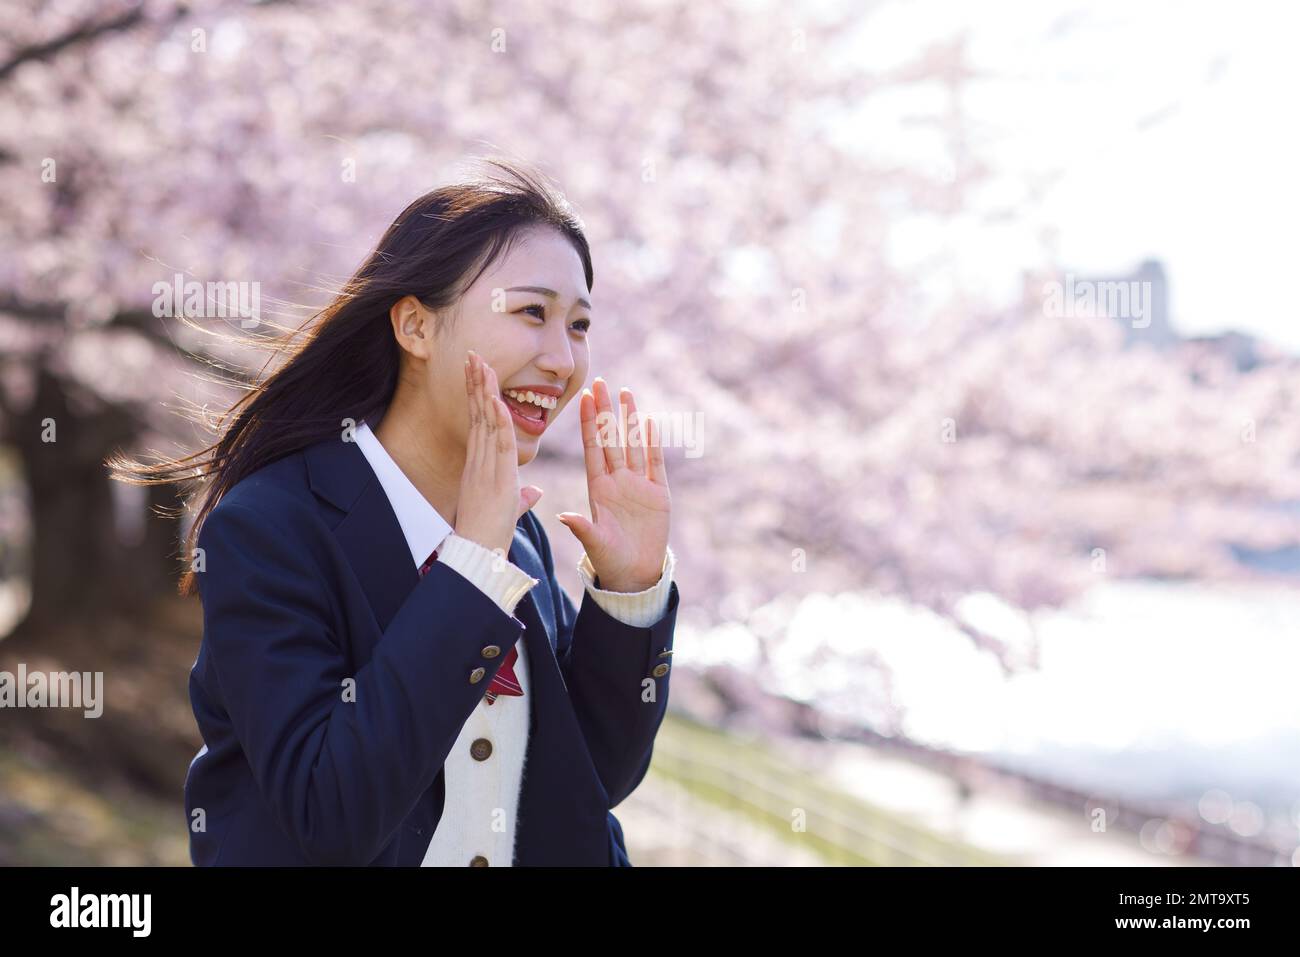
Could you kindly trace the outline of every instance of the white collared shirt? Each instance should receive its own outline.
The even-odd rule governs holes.
[[[500,695],[489,705],[485,696],[467,719],[443,766],[447,794],[443,812],[425,854],[422,866],[466,866],[479,854],[493,866],[511,866],[514,857],[517,811],[530,726],[530,684],[526,645],[522,638],[516,644],[518,657],[514,668],[523,696]],[[405,475],[364,420],[354,430],[355,439],[379,481],[395,513],[417,569],[437,547],[439,559],[494,599],[506,614],[513,615],[515,606],[539,581],[508,560],[503,565],[497,553],[458,535]],[[659,583],[640,593],[619,593],[595,588],[593,568],[585,552],[578,566],[584,585],[601,607],[617,620],[647,628],[666,613],[675,559],[668,548]],[[482,738],[492,747],[477,749],[486,758],[475,758],[471,746]]]

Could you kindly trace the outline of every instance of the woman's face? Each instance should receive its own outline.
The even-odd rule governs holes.
[[[463,362],[472,348],[495,371],[502,398],[511,410],[520,466],[535,458],[541,438],[571,399],[582,391],[589,368],[588,330],[592,312],[581,258],[568,239],[552,227],[534,227],[521,231],[512,247],[480,276],[451,311],[455,318],[433,341],[424,368],[425,388],[433,404],[439,432],[463,450],[468,439],[468,403]],[[507,397],[506,390],[533,391],[548,407]]]

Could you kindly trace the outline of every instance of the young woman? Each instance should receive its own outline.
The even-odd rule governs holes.
[[[660,442],[652,419],[642,435],[631,391],[623,390],[627,442],[609,423],[619,417],[602,378],[586,391],[593,270],[581,225],[553,186],[517,163],[495,160],[482,178],[435,190],[410,204],[282,367],[233,405],[218,442],[195,456],[158,465],[111,461],[119,479],[140,482],[173,481],[198,469],[208,482],[185,552],[192,559],[180,591],[202,596],[204,635],[190,678],[191,701],[204,744],[189,767],[184,796],[195,865],[630,865],[620,824],[611,812],[643,780],[665,709],[678,596],[669,541],[670,500]],[[591,517],[559,516],[586,550],[578,568],[586,589],[578,609],[557,583],[547,534],[531,510],[543,492],[519,485],[518,468],[532,461],[551,421],[578,395]]]

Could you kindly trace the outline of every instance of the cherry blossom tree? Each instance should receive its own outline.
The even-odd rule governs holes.
[[[855,57],[853,40],[870,16],[769,3],[503,3],[166,2],[30,3],[0,41],[0,339],[4,344],[0,429],[24,460],[35,527],[33,619],[140,598],[173,586],[175,523],[152,517],[145,538],[122,544],[102,461],[114,449],[191,451],[207,439],[184,413],[230,405],[234,383],[257,377],[271,336],[303,326],[412,197],[453,175],[466,155],[501,150],[533,160],[560,184],[585,220],[595,257],[593,372],[633,388],[679,444],[668,450],[679,570],[699,620],[741,619],[818,590],[874,588],[935,608],[996,654],[1005,649],[956,613],[961,596],[986,590],[1025,610],[1056,605],[1102,575],[1238,576],[1227,542],[1275,547],[1297,540],[1296,522],[1268,507],[1296,499],[1299,446],[1295,365],[1281,359],[1246,372],[1217,366],[1211,381],[1192,373],[1213,359],[1124,346],[1112,322],[1051,318],[1034,295],[1012,304],[922,300],[943,265],[900,267],[890,255],[891,230],[907,216],[952,217],[988,173],[962,119],[960,92],[974,81],[960,39],[934,46],[904,66],[879,71]],[[902,164],[851,129],[861,105],[920,90],[943,105],[917,118],[930,127],[942,164]],[[183,281],[257,284],[260,316],[185,320],[156,313],[157,287]],[[549,491],[539,513],[584,508],[576,413],[565,413],[530,479]],[[575,545],[551,522],[557,560],[572,565]],[[147,505],[176,504],[171,490],[150,488]],[[780,641],[779,619],[767,614],[764,637]]]

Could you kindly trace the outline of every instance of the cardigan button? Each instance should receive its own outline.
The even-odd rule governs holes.
[[[500,655],[501,651],[500,647],[496,645],[488,645],[483,648],[481,652],[482,656],[486,658],[494,658]]]
[[[669,665],[666,663],[661,663],[653,669],[652,674],[656,677],[662,677],[669,672]]]
[[[481,667],[477,667],[470,673],[469,680],[470,684],[475,684],[479,682],[486,673],[485,669]]]
[[[486,867],[490,865],[487,858],[481,855],[477,855],[471,859],[469,866],[476,867]]]
[[[472,744],[470,750],[471,755],[478,761],[484,761],[491,755],[493,748],[491,741],[485,738],[478,738]]]

